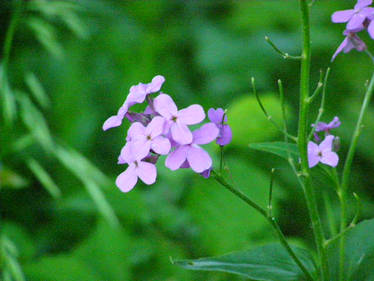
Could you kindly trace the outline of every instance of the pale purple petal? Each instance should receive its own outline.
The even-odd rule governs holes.
[[[102,129],[103,128],[104,131],[108,130],[108,129],[120,126],[122,123],[123,117],[122,117],[115,115],[110,117],[104,122]]]
[[[338,156],[335,152],[329,151],[330,152],[325,152],[323,153],[321,158],[320,161],[321,163],[334,167],[338,166],[337,165],[339,160]]]
[[[340,127],[341,123],[338,117],[336,116],[335,116],[332,121],[328,124],[328,128],[331,129],[337,128]]]
[[[164,82],[165,82],[165,78],[163,76],[159,75],[156,75],[152,80],[147,86],[147,93],[153,93],[158,92],[161,88]]]
[[[208,117],[210,121],[214,123],[219,124],[223,122],[227,122],[227,116],[223,117],[225,113],[223,109],[222,108],[218,108],[215,110],[214,108],[210,108],[208,111]],[[224,121],[223,119],[224,117]]]
[[[145,140],[145,139],[143,140],[133,141],[129,143],[130,145],[131,150],[135,160],[141,160],[146,157],[149,153],[151,148],[151,141],[149,140]]]
[[[163,132],[165,120],[164,118],[160,116],[157,116],[152,119],[152,120],[148,125],[145,131],[145,135],[147,136],[151,136],[152,139],[162,134]]]
[[[166,138],[162,136],[158,136],[152,140],[151,147],[151,149],[155,152],[159,154],[164,155],[168,154],[171,148],[171,146],[170,141]]]
[[[131,163],[135,161],[135,159],[132,148],[130,142],[127,142],[123,148],[121,150],[120,154],[118,158],[118,164]]]
[[[319,150],[318,145],[311,141],[309,141],[308,146],[308,164],[310,168],[311,168],[318,164],[319,160],[319,155],[318,157]]]
[[[202,173],[204,171],[208,169],[212,166],[212,160],[210,156],[206,151],[201,148],[197,146],[191,146],[187,154],[187,159],[189,164],[194,171],[198,173]]]
[[[217,139],[217,141],[216,141],[218,145],[224,146],[230,143],[232,139],[232,133],[231,129],[229,125],[226,124],[222,126],[220,131],[220,135]]]
[[[349,21],[354,14],[355,12],[355,10],[351,9],[350,10],[346,10],[338,11],[334,13],[333,14],[331,18],[332,22],[337,23],[344,23]]]
[[[130,88],[130,92],[126,100],[127,102],[134,103],[143,103],[146,97],[147,93],[146,94],[147,85],[142,83],[138,83],[140,84],[133,86]]]
[[[187,125],[191,125],[200,123],[201,122],[205,119],[205,114],[203,108],[199,105],[195,104],[179,111],[178,113],[178,117],[179,121]]]
[[[153,164],[141,161],[138,162],[138,167],[136,167],[136,173],[139,178],[146,184],[148,185],[152,184],[156,181],[157,171],[156,166]]]
[[[369,25],[368,28],[368,32],[371,38],[374,39],[374,20],[372,20]]]
[[[132,163],[128,168],[117,177],[116,182],[117,187],[123,192],[128,192],[133,189],[134,186],[136,185],[138,177],[137,176],[135,172],[135,164]]]
[[[177,148],[175,148],[177,149],[170,153],[166,159],[165,166],[172,170],[176,170],[180,168],[183,163],[185,162],[187,155],[188,149],[189,151],[189,146],[181,146]]]
[[[127,135],[127,141],[143,139],[145,139],[145,132],[146,128],[140,123],[138,122],[136,122],[132,124],[128,130]]]
[[[353,34],[351,38],[352,43],[353,47],[354,48],[359,51],[364,51],[367,47],[365,43],[360,39],[360,37],[355,34]]]
[[[349,21],[346,28],[348,29],[346,30],[356,30],[361,29],[366,18],[366,16],[360,13],[355,13]]]
[[[176,116],[178,111],[177,107],[172,99],[169,95],[163,94],[161,94],[153,100],[153,104],[155,111],[164,117],[168,119],[170,119],[174,116]]]
[[[334,61],[337,55],[342,52],[346,48],[349,43],[350,45],[349,39],[350,38],[346,37],[339,46],[335,53],[333,55],[331,61]]]
[[[333,145],[333,141],[335,137],[332,135],[328,135],[319,145],[319,149],[321,152],[332,151]]]
[[[365,17],[371,19],[369,18],[373,15],[374,9],[373,7],[365,7],[367,8],[363,8],[360,12],[360,14],[364,15]]]
[[[358,0],[357,4],[354,6],[355,10],[359,10],[368,6],[372,4],[372,0]]]
[[[180,144],[188,144],[192,143],[193,137],[192,133],[191,132],[187,126],[179,122],[177,122],[172,124],[170,129],[173,140]]]
[[[214,123],[209,123],[205,124],[198,129],[193,132],[193,143],[198,144],[205,144],[209,143],[213,141],[217,138],[219,133],[219,129],[217,127]]]
[[[319,122],[316,127],[315,131],[318,132],[324,131],[328,128],[328,124],[324,122]],[[312,127],[315,127],[314,123],[313,125],[312,123]]]

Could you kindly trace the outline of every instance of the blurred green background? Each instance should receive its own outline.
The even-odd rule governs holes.
[[[243,280],[223,273],[190,272],[173,265],[170,259],[191,258],[213,255],[249,248],[275,240],[272,230],[259,215],[210,179],[206,180],[189,170],[171,172],[164,167],[164,158],[159,162],[157,183],[149,187],[139,183],[131,193],[121,193],[114,183],[116,177],[125,167],[116,165],[118,153],[125,142],[126,125],[104,133],[101,128],[106,118],[115,113],[123,102],[131,86],[140,82],[148,83],[157,73],[166,77],[163,91],[171,95],[180,108],[199,102],[207,111],[211,106],[228,108],[228,118],[234,134],[233,142],[226,149],[226,162],[233,182],[262,206],[266,205],[271,168],[276,168],[274,199],[276,215],[287,237],[296,244],[312,249],[311,231],[301,191],[292,172],[280,158],[248,149],[248,143],[282,140],[282,136],[266,121],[250,89],[250,77],[255,76],[258,90],[269,113],[280,124],[280,109],[276,80],[282,78],[287,100],[291,133],[296,134],[299,68],[298,61],[285,61],[267,45],[263,36],[268,35],[282,50],[295,55],[300,51],[300,22],[297,0],[207,1],[129,1],[103,0],[69,1],[4,1],[0,3],[0,45],[7,46],[7,38],[13,37],[8,60],[6,47],[2,51],[0,142],[0,266],[3,280],[78,281],[165,280]],[[374,68],[365,54],[354,51],[347,55],[339,55],[333,64],[327,89],[327,105],[323,121],[329,121],[337,114],[343,125],[335,131],[342,143],[339,155],[343,160],[358,113],[366,82]],[[316,0],[312,10],[312,86],[317,85],[320,69],[325,70],[333,53],[343,39],[342,32],[345,26],[330,24],[330,15],[336,10],[352,8],[354,1],[329,1]],[[373,163],[374,111],[373,105],[368,113],[354,166],[351,188],[360,195],[364,203],[362,218],[374,217]],[[322,213],[326,213],[323,198],[330,198],[333,214],[338,212],[333,186],[323,174],[316,172],[314,179]],[[218,165],[218,149],[207,146]],[[314,120],[318,109],[318,100],[310,113]],[[366,33],[361,35],[370,47],[374,47]],[[14,37],[8,34],[14,25]]]

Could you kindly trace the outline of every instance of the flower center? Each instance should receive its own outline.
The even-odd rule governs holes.
[[[174,122],[178,121],[177,120],[177,117],[175,116],[174,116],[170,119]]]
[[[320,150],[318,153],[319,158],[320,157],[322,157],[322,152]]]
[[[149,135],[145,138],[148,140],[151,140],[151,138],[152,140],[151,135]]]

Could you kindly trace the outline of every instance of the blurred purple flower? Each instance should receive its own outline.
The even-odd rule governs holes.
[[[193,132],[193,139],[190,144],[182,145],[178,147],[172,152],[168,156],[165,164],[169,169],[174,170],[184,167],[188,164],[196,173],[201,173],[211,168],[212,164],[212,160],[208,153],[199,146],[200,145],[209,143],[213,141],[218,137],[219,131],[217,127],[214,123],[208,123]]]
[[[317,125],[313,124],[312,123],[312,127],[315,127],[315,132],[325,132],[329,133],[330,130],[336,128],[340,127],[341,123],[338,117],[336,115],[330,123],[320,122]]]
[[[372,0],[358,0],[357,4],[355,5],[353,9],[338,11],[333,14],[331,18],[332,22],[337,23],[343,23],[347,22],[346,29],[352,32],[358,32],[364,29],[364,23],[366,19],[374,13],[374,8],[368,6],[372,4]]]
[[[199,123],[205,119],[205,114],[203,108],[199,105],[195,104],[188,107],[184,109],[178,111],[177,107],[174,102],[170,96],[162,93],[158,97],[154,99],[153,103],[155,111],[165,118],[167,121],[173,140],[180,144],[188,144],[192,142],[193,137],[191,132],[187,125],[191,125]]]
[[[319,145],[311,141],[308,144],[308,163],[310,168],[314,167],[315,166],[320,162],[327,165],[334,167],[336,167],[338,163],[339,159],[337,154],[333,151],[333,141],[335,137],[332,135],[328,135]]]
[[[358,51],[363,51],[367,48],[365,43],[359,38],[359,36],[352,32],[345,30],[343,34],[347,36],[346,37],[336,51],[332,57],[331,62],[335,59],[338,54],[342,52],[347,53],[353,49],[355,49]]]
[[[218,127],[219,131],[219,134],[217,138],[216,143],[222,146],[224,146],[230,143],[232,139],[232,133],[231,129],[229,125],[223,123],[227,123],[227,116],[222,108],[219,108],[215,110],[214,108],[210,108],[208,111],[208,117],[210,121],[214,123]]]
[[[123,119],[128,111],[129,108],[135,104],[143,103],[147,95],[153,93],[159,92],[165,80],[164,76],[158,75],[153,78],[151,82],[147,84],[140,83],[130,88],[130,92],[126,99],[124,103],[120,108],[116,115],[110,117],[104,122],[103,127],[104,131],[114,127],[117,127],[121,125]]]

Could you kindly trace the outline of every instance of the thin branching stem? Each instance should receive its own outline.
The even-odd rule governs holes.
[[[279,54],[285,59],[298,60],[302,59],[301,58],[301,56],[295,56],[289,55],[289,54],[282,51],[276,46],[268,36],[265,36],[265,39],[268,44]]]

